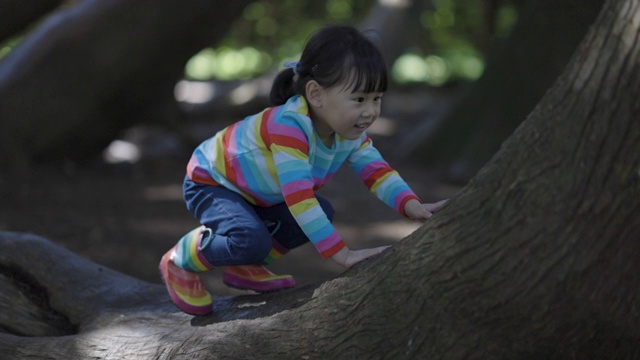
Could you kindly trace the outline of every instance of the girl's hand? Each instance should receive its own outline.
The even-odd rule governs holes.
[[[346,246],[331,257],[335,262],[347,268],[351,267],[357,263],[362,261],[368,258],[378,254],[385,250],[391,246],[384,246],[373,248],[358,250],[350,250]]]
[[[429,203],[421,204],[418,200],[412,199],[405,204],[405,213],[410,219],[415,220],[426,220],[430,218],[433,214],[442,208],[448,203],[448,199],[442,200],[438,202],[434,203]]]

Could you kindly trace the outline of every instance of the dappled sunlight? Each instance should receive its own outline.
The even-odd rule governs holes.
[[[214,83],[210,82],[194,81],[183,80],[178,82],[174,90],[174,95],[177,101],[192,104],[200,104],[205,103],[213,99],[216,95],[216,88]]]
[[[174,92],[175,99],[179,102],[194,105],[209,103],[217,97],[228,96],[230,104],[236,106],[246,104],[256,97],[266,94],[270,91],[272,81],[271,77],[265,77],[244,81],[230,91],[229,88],[235,86],[232,84],[223,85],[217,84],[213,81],[200,81],[182,80],[177,83]]]
[[[127,141],[121,140],[115,140],[103,151],[103,158],[106,162],[110,164],[125,163],[135,163],[139,161],[141,157],[141,152],[137,145]]]
[[[484,70],[484,61],[478,57],[480,56],[469,49],[465,50],[456,50],[449,51],[446,57],[435,55],[424,56],[412,53],[406,53],[399,57],[391,66],[391,73],[394,79],[401,83],[413,83],[424,82],[434,86],[441,86],[453,78],[458,78],[472,81],[478,79],[482,74]]]
[[[257,95],[259,89],[257,85],[252,82],[246,82],[235,89],[230,93],[230,97],[232,105],[240,105],[244,104],[248,102]]]
[[[190,59],[185,66],[185,74],[187,78],[198,80],[210,80],[214,79],[223,80],[232,80],[252,78],[267,71],[273,62],[270,54],[259,50],[251,46],[247,46],[240,48],[233,48],[224,46],[218,49],[206,48],[204,49]],[[270,23],[260,20],[265,24]]]
[[[69,354],[69,358],[94,358],[98,359],[109,358],[117,354],[123,358],[130,358],[121,352],[127,349],[127,343],[144,344],[150,344],[148,348],[140,347],[135,349],[135,357],[147,358],[153,356],[157,350],[157,346],[153,346],[153,344],[160,344],[166,341],[168,330],[164,327],[158,325],[159,322],[155,319],[153,314],[149,314],[146,321],[142,321],[140,316],[133,317],[129,314],[122,313],[118,318],[111,320],[117,323],[98,327],[89,331],[83,332],[79,335],[78,334],[75,348],[76,354],[73,355]],[[170,321],[174,316],[166,316],[164,321]],[[119,348],[113,345],[123,341]],[[175,322],[179,319],[173,319]],[[109,316],[117,316],[113,314]]]
[[[408,0],[378,0],[379,4],[386,7],[397,8],[405,8],[410,5],[411,2]]]

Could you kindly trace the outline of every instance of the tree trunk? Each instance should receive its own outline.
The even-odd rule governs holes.
[[[221,39],[232,22],[250,0],[234,1],[219,3],[208,0],[179,1],[175,0],[112,1],[86,0],[56,13],[30,34],[0,65],[0,166],[24,167],[35,161],[58,159],[86,160],[98,153],[123,130],[140,121],[167,122],[175,121],[181,116],[173,94],[176,82],[182,78],[184,65],[192,55],[201,49]]]
[[[363,23],[360,27],[363,31],[372,30],[381,35],[382,44],[381,48],[387,64],[391,66],[396,59],[407,49],[408,44],[424,42],[424,29],[421,28],[420,19],[420,14],[427,9],[433,9],[432,1],[396,0],[392,1],[384,0],[378,0]],[[417,41],[415,37],[422,37]]]
[[[483,75],[468,91],[430,135],[420,137],[422,141],[416,145],[411,154],[412,158],[428,166],[437,165],[447,179],[464,184],[485,164],[530,112],[565,68],[580,41],[602,7],[604,0],[581,2],[574,0],[546,1],[530,0],[519,10],[519,20],[506,43],[496,48],[487,61],[487,66]]]
[[[609,0],[569,66],[531,114],[491,160],[449,205],[397,246],[318,287],[250,297],[216,298],[213,315],[193,318],[174,309],[163,289],[104,269],[34,236],[0,233],[0,272],[2,328],[10,334],[0,334],[0,352],[13,359],[47,356],[51,358],[160,358],[183,359],[246,358],[545,358],[638,358],[640,346],[640,189],[640,125],[636,117],[640,109],[640,0]],[[13,325],[22,321],[39,323],[32,332]]]

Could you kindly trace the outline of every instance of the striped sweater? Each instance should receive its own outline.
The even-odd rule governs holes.
[[[347,140],[335,135],[332,147],[328,148],[320,141],[313,127],[305,98],[295,95],[282,106],[272,107],[229,126],[201,144],[195,150],[187,167],[188,177],[195,182],[225,187],[238,193],[253,205],[270,206],[285,202],[300,227],[323,257],[330,257],[346,245],[325,214],[315,196],[315,191],[323,187],[346,161],[351,166],[371,192],[388,205],[404,216],[404,204],[409,200],[418,198],[396,171],[389,166],[373,146],[371,140],[365,133],[358,140]]]

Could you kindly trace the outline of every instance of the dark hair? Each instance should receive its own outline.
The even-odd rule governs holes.
[[[308,81],[315,80],[322,86],[328,88],[349,80],[346,86],[354,91],[362,91],[366,93],[386,91],[388,74],[384,59],[380,51],[365,34],[350,26],[338,25],[332,25],[316,31],[306,44],[296,69],[297,76],[292,68],[285,69],[279,73],[273,83],[270,95],[272,105],[282,105],[291,97],[295,95],[305,95],[305,86]]]

